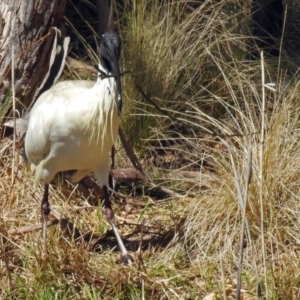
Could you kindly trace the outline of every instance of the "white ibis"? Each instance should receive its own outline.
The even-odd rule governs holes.
[[[131,260],[119,234],[114,221],[114,216],[108,192],[109,164],[110,151],[117,137],[122,106],[121,84],[118,60],[120,53],[120,37],[115,31],[108,31],[102,35],[100,46],[100,55],[99,76],[96,83],[84,80],[59,82],[41,95],[33,107],[30,116],[28,128],[25,139],[25,149],[27,158],[31,168],[35,173],[35,183],[42,181],[45,186],[41,205],[42,219],[42,241],[46,243],[46,235],[47,221],[50,210],[48,198],[49,184],[56,174],[61,171],[77,170],[71,180],[75,183],[92,171],[103,191],[104,197],[104,213],[112,228],[117,240],[120,249],[122,261],[130,264]]]

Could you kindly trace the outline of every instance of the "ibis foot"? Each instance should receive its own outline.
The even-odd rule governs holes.
[[[131,265],[134,261],[132,257],[127,253],[126,255],[121,255],[119,260],[117,260],[117,263],[123,265]]]

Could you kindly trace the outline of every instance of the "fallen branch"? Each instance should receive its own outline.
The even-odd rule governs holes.
[[[42,223],[34,225],[33,225],[21,227],[16,229],[12,229],[8,230],[8,234],[11,235],[18,235],[25,234],[31,232],[40,231],[42,228]],[[49,220],[47,223],[47,227],[50,227],[59,224],[59,220]]]
[[[124,133],[120,126],[119,131],[119,137],[123,145],[125,151],[130,160],[134,167],[144,175],[146,181],[151,187],[160,189],[162,192],[167,194],[168,195],[180,198],[184,198],[184,195],[179,194],[169,189],[155,184],[150,178],[143,168],[133,150],[129,144],[126,138]]]

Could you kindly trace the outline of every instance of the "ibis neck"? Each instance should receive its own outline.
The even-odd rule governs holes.
[[[99,66],[99,70],[100,70],[98,78],[96,85],[101,84],[105,84],[113,95],[114,100],[116,104],[117,110],[119,115],[122,109],[121,87],[121,84],[119,70],[117,66],[116,70],[117,74],[112,74],[105,69],[100,62]],[[101,72],[102,72],[110,77],[105,77]],[[114,76],[109,76],[109,75],[113,75]]]
[[[108,75],[112,75],[106,71],[104,67],[100,64],[99,65],[98,69],[104,73],[102,74],[99,72],[98,71],[98,76],[97,80],[96,85],[101,84],[103,84],[105,81],[108,86],[112,88],[114,87],[116,82],[115,77],[106,77],[102,75],[104,74]]]
[[[108,75],[109,75],[105,68],[100,64],[102,63],[99,63],[98,68],[99,70]],[[102,75],[99,71],[98,73],[98,77],[102,77]]]

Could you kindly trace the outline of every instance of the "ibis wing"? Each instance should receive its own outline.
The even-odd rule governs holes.
[[[52,131],[56,129],[57,118],[64,115],[64,110],[68,108],[65,102],[71,101],[84,91],[91,88],[94,84],[92,81],[64,81],[57,84],[42,94],[37,101],[31,111],[30,114],[28,129],[26,134],[25,143],[25,149],[27,157],[30,163],[37,165],[45,158],[49,152],[51,147],[51,141],[50,136]]]

